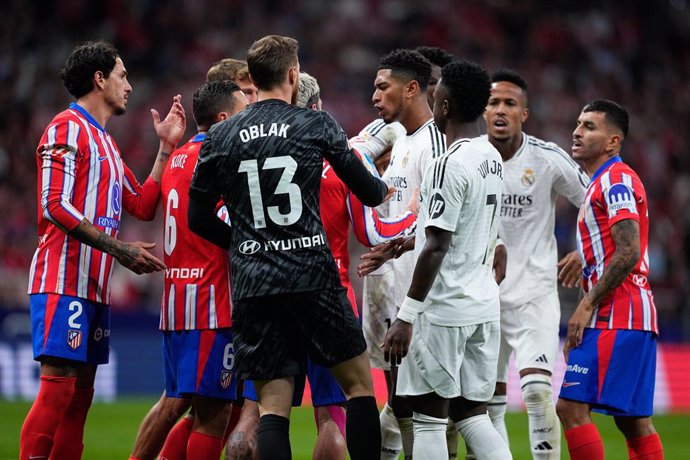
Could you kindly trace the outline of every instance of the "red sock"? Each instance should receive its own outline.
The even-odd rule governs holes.
[[[564,435],[566,439],[571,460],[604,460],[604,449],[602,441],[596,426],[592,423],[579,426],[565,431]]]
[[[42,376],[38,394],[23,424],[20,436],[20,460],[26,460],[30,458],[48,458],[52,448],[56,431],[61,420],[71,401],[74,391],[75,377],[64,377]]]
[[[223,438],[223,444],[225,444],[233,430],[239,421],[241,415],[242,409],[242,405],[238,405],[234,403],[232,404],[231,414],[226,431]]]
[[[186,458],[187,446],[193,423],[192,419],[184,417],[174,426],[168,435],[159,457],[160,460],[185,460]]]
[[[77,460],[81,459],[83,450],[83,436],[87,415],[91,405],[94,393],[94,388],[76,388],[71,401],[55,434],[53,447],[50,457],[51,460]]]
[[[195,431],[190,434],[188,443],[186,449],[187,459],[218,459],[221,455],[224,441],[222,438],[218,438]]]
[[[648,460],[663,460],[664,457],[663,452],[663,447],[658,433],[657,433],[628,440],[627,441],[629,459]]]

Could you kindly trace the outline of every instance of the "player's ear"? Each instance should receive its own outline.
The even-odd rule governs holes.
[[[95,72],[93,77],[94,87],[102,90],[104,88],[106,79],[102,71],[101,72],[100,70]]]
[[[410,97],[410,98],[420,93],[420,88],[419,84],[416,80],[412,80],[406,84],[405,87],[405,96]]]
[[[521,115],[521,122],[524,123],[529,117],[529,108],[524,108]]]
[[[216,118],[217,119],[216,122],[220,122],[225,120],[229,118],[229,114],[226,112],[219,112]]]

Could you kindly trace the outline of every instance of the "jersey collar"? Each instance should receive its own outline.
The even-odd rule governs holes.
[[[86,118],[89,123],[93,125],[101,131],[106,132],[104,128],[81,106],[73,102],[69,106],[70,109],[78,111],[84,118]]]
[[[620,156],[616,155],[608,160],[601,166],[600,166],[590,179],[590,182],[595,182],[593,181],[599,177],[608,167],[615,163],[622,162]]]
[[[190,141],[191,142],[195,143],[202,142],[205,138],[207,134],[206,132],[202,132],[195,135]]]

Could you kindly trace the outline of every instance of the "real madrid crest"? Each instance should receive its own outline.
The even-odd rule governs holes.
[[[407,165],[409,160],[410,154],[409,149],[405,154],[402,160],[402,166],[404,169]]]
[[[525,186],[530,186],[534,184],[535,180],[535,172],[533,169],[529,168],[525,168],[521,181]]]

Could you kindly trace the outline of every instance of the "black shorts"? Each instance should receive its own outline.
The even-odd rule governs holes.
[[[298,375],[306,371],[306,356],[309,355],[313,363],[329,368],[359,355],[367,349],[360,324],[354,314],[345,289],[340,287],[321,290],[244,299],[235,302],[233,308],[233,323],[234,349],[239,379],[267,380]]]

